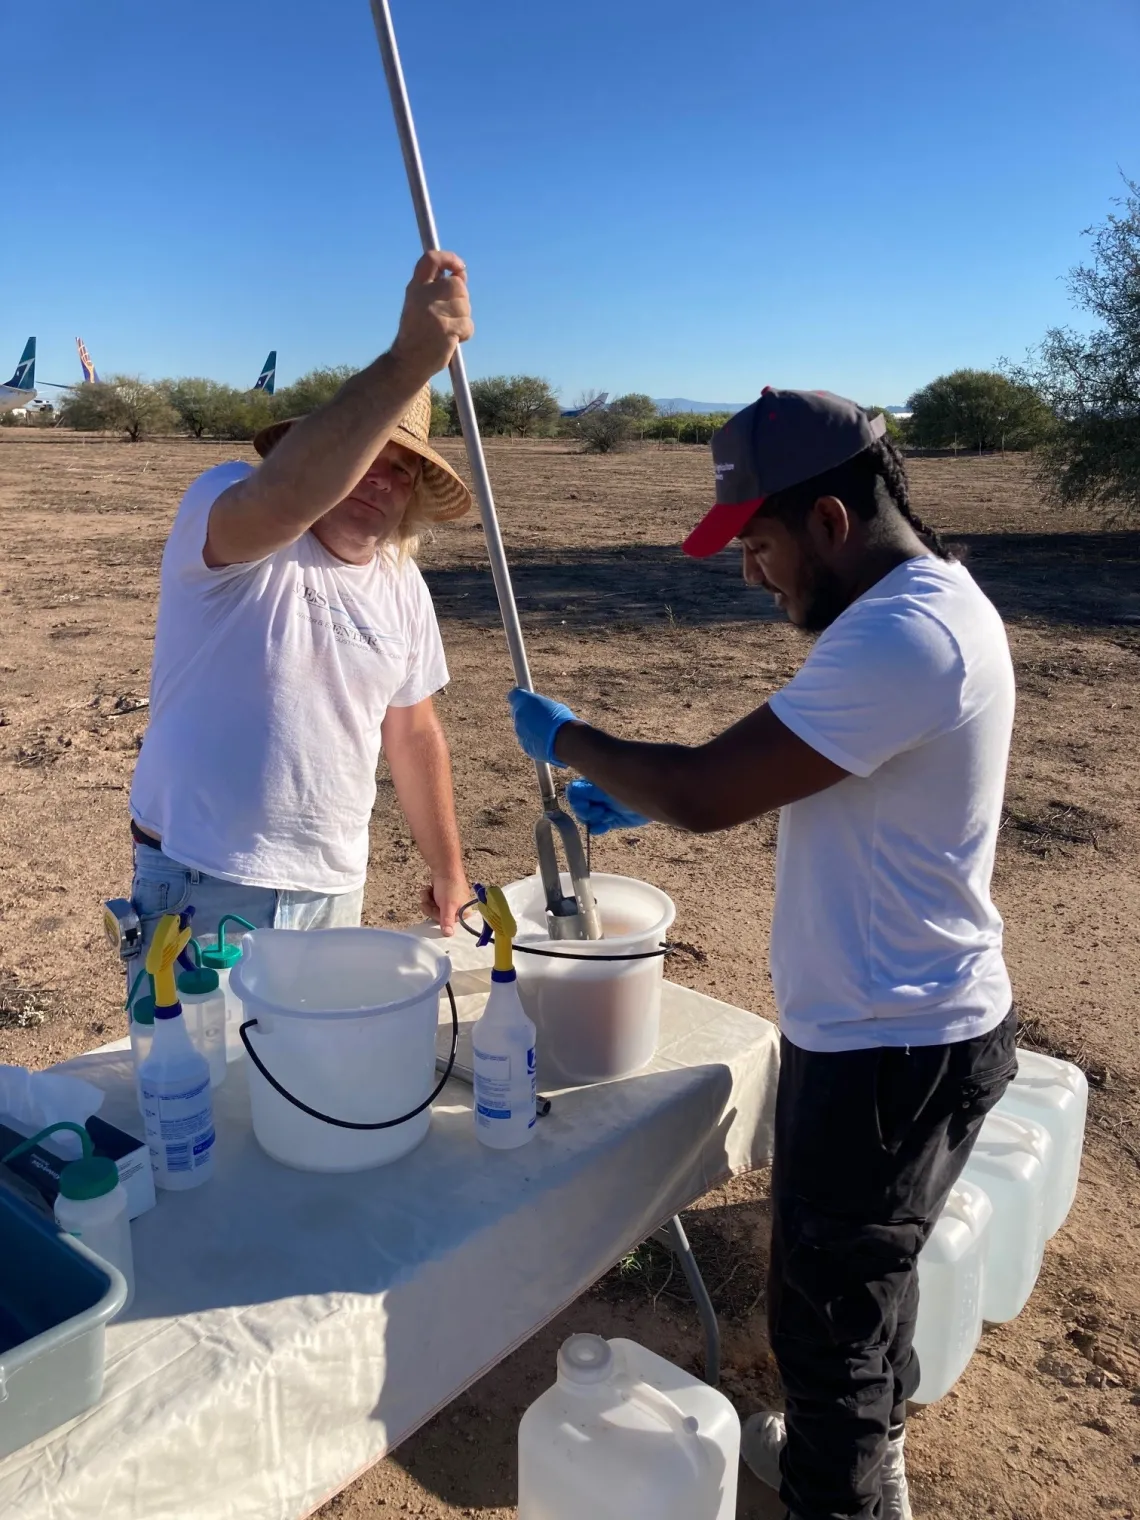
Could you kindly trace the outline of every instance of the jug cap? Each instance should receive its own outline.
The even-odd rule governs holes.
[[[89,1156],[72,1162],[63,1168],[59,1181],[59,1192],[64,1198],[74,1201],[88,1201],[111,1193],[120,1181],[116,1163],[108,1157]]]
[[[564,1342],[558,1352],[557,1365],[560,1378],[579,1385],[597,1384],[608,1380],[614,1369],[615,1359],[611,1344],[602,1336],[591,1334],[575,1334]]]
[[[208,994],[218,989],[219,983],[217,971],[201,966],[190,971],[180,969],[177,975],[177,988],[180,995]]]
[[[241,958],[242,953],[239,945],[232,943],[221,946],[202,948],[200,959],[203,967],[215,972],[232,968]]]
[[[194,954],[193,962],[189,965],[183,964],[176,974],[177,993],[191,995],[206,995],[217,990],[219,986],[219,979],[216,971],[207,968],[204,962],[201,948],[196,938],[191,938],[188,943]]]
[[[232,923],[241,925],[249,932],[255,932],[255,926],[239,915],[227,914],[219,921],[216,945],[205,949],[199,948],[199,964],[215,972],[230,969],[242,958],[242,950],[240,944],[226,941],[226,925]]]

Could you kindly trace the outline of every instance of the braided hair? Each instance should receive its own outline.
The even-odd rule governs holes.
[[[885,436],[840,465],[769,497],[762,508],[764,515],[773,515],[793,527],[801,526],[817,500],[824,496],[834,496],[865,522],[878,516],[881,506],[889,503],[938,558],[949,561],[956,558],[936,530],[925,523],[911,505],[904,461],[897,447],[889,437]]]
[[[876,471],[896,509],[917,535],[925,541],[938,558],[949,561],[955,558],[937,530],[927,525],[910,504],[908,480],[902,455],[893,440],[884,434],[867,452],[874,456]]]

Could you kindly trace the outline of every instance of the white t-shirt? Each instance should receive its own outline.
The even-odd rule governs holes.
[[[903,563],[859,598],[821,635],[800,671],[769,703],[776,716],[808,745],[850,773],[842,782],[781,810],[771,942],[771,968],[782,1033],[794,1044],[812,1052],[951,1043],[986,1033],[1004,1019],[1011,1005],[1011,988],[1002,953],[1002,921],[989,896],[1014,711],[1014,679],[1004,626],[996,610],[963,566],[924,556]]]
[[[449,677],[430,594],[415,563],[385,550],[366,566],[347,565],[328,552],[311,532],[261,561],[211,570],[202,559],[211,506],[224,489],[251,473],[251,466],[236,461],[210,469],[184,495],[163,555],[148,727],[134,775],[129,807],[138,824],[161,839],[165,852],[188,866],[241,884],[336,894],[364,884],[382,722],[389,706],[411,706],[444,687]]]

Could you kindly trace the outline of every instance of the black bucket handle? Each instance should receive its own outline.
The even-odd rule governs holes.
[[[404,1115],[387,1121],[371,1122],[348,1121],[325,1114],[309,1106],[287,1090],[268,1070],[253,1048],[246,1031],[258,1024],[257,1018],[242,1023],[239,1028],[239,1035],[249,1057],[261,1075],[278,1094],[303,1113],[323,1123],[340,1128],[361,1131],[377,1131],[396,1127],[416,1117],[432,1104],[441,1093],[450,1077],[456,1059],[459,1025],[456,1001],[449,981],[445,985],[450,1004],[452,1017],[451,1047],[445,1070],[435,1088],[421,1103]]]
[[[670,946],[664,943],[654,950],[622,954],[594,954],[560,950],[551,950],[512,942],[512,952],[554,959],[599,962],[630,962],[665,957],[669,952]],[[465,916],[470,909],[480,906],[480,899],[476,898],[462,906],[457,913],[458,922],[469,934],[485,943],[484,936],[489,932],[486,926],[482,932],[468,924]]]

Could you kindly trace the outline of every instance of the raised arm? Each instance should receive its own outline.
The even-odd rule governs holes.
[[[407,288],[398,333],[390,350],[347,381],[331,401],[293,426],[254,473],[221,493],[211,511],[203,559],[212,568],[257,560],[294,541],[352,491],[389,440],[400,419],[424,384],[449,363],[457,345],[473,333],[464,262],[452,252],[432,252],[422,256]]]

